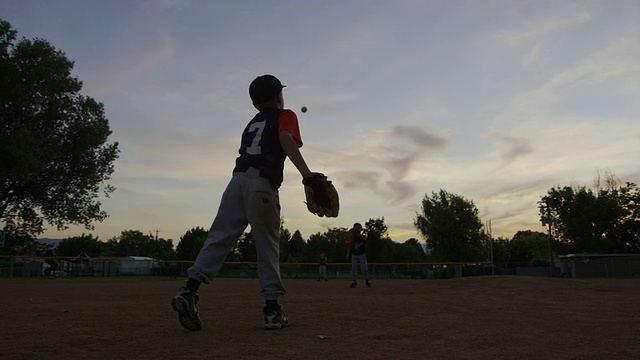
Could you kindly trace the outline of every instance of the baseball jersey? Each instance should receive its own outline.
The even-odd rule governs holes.
[[[368,244],[368,239],[365,235],[357,234],[350,238],[348,246],[351,251],[352,256],[353,255],[361,255],[365,253],[365,245]]]
[[[243,132],[239,152],[240,156],[236,160],[236,165],[233,172],[243,172],[252,167],[258,169],[261,177],[267,178],[273,188],[277,189],[281,186],[283,179],[284,163],[286,155],[280,144],[279,133],[283,131],[289,131],[299,148],[303,145],[301,138],[297,117],[293,111],[286,109],[277,109],[273,108],[261,111],[250,121]]]

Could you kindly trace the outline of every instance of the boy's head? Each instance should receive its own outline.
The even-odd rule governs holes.
[[[351,231],[355,233],[360,233],[362,230],[362,225],[359,223],[354,223],[353,227],[352,227]]]
[[[260,76],[253,80],[249,87],[249,94],[254,106],[260,111],[268,107],[283,108],[284,106],[284,101],[282,95],[282,88],[287,87],[281,83],[275,76],[269,74]]]

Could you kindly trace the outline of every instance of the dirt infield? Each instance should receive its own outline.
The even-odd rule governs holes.
[[[285,280],[289,292],[281,301],[291,321],[290,328],[274,331],[263,331],[261,313],[262,304],[257,280],[234,280],[222,279],[201,288],[200,312],[205,326],[201,332],[190,332],[180,327],[169,301],[183,280],[86,279],[0,280],[0,305],[2,309],[0,344],[3,359],[366,359],[640,359],[640,279],[588,280],[490,276],[445,280],[373,280],[373,287],[348,289],[349,281]]]

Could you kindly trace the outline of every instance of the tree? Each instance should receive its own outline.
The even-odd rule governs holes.
[[[505,267],[509,261],[511,252],[509,239],[501,237],[492,240],[491,247],[493,251],[493,263],[499,266]]]
[[[559,241],[567,245],[568,251],[574,253],[640,253],[640,190],[636,184],[627,182],[624,186],[618,184],[614,177],[610,176],[607,180],[605,187],[596,186],[596,189],[589,189],[584,186],[573,186],[555,187],[549,190],[539,203],[539,213],[541,220],[554,218],[557,223],[552,228],[555,238]]]
[[[173,241],[170,239],[158,238],[151,241],[152,246],[151,251],[146,255],[142,255],[145,256],[151,257],[159,260],[176,260],[176,255],[174,250]]]
[[[150,233],[148,236],[137,230],[128,230],[126,231],[122,231],[120,237],[111,239],[107,242],[115,249],[115,255],[120,256],[143,256],[161,260],[168,260],[176,258],[173,249],[173,244],[171,240],[159,239],[155,239]]]
[[[289,255],[289,251],[288,244],[292,236],[290,231],[284,227],[284,218],[281,218],[281,222],[279,236],[279,257],[281,262],[286,261]]]
[[[345,258],[347,251],[348,242],[351,234],[348,228],[342,227],[335,228],[329,228],[324,234],[328,241],[326,249],[322,249],[325,253],[328,259],[328,262],[338,263],[341,262],[345,262]]]
[[[299,258],[304,256],[305,247],[307,245],[304,240],[300,231],[296,230],[291,237],[287,245],[288,249],[288,259],[281,259],[282,261],[293,262],[298,262]]]
[[[512,267],[522,266],[537,266],[533,262],[537,262],[539,266],[543,265],[548,266],[549,258],[549,242],[548,235],[544,234],[544,233],[528,230],[526,231],[518,231],[513,237],[510,242],[510,257],[509,262]]]
[[[7,231],[5,236],[5,246],[2,248],[0,248],[0,254],[5,255],[29,255],[34,253],[35,247],[34,249],[35,244],[34,239],[30,236],[20,232],[11,231]]]
[[[257,260],[257,253],[253,236],[252,232],[245,232],[240,238],[237,244],[237,249],[240,256],[241,261],[245,261],[256,262]]]
[[[384,222],[384,217],[377,219],[369,219],[365,224],[364,232],[367,236],[369,240],[369,244],[366,250],[367,256],[367,260],[371,262],[391,262],[392,258],[393,246],[394,245],[388,234],[388,228]]]
[[[196,227],[189,230],[181,237],[179,242],[176,248],[176,255],[179,260],[195,260],[208,234],[208,233],[204,228],[200,227]]]
[[[396,263],[393,267],[393,271],[398,274],[404,276],[409,276],[412,278],[426,278],[427,274],[424,268],[413,264],[426,261],[426,255],[419,241],[415,238],[411,238],[402,243],[393,243],[391,259],[391,262]]]
[[[112,133],[104,113],[104,106],[90,97],[81,95],[82,82],[70,74],[75,63],[43,39],[23,39],[14,44],[17,34],[8,22],[0,20],[0,170],[0,220],[4,221],[9,232],[15,232],[18,236],[29,235],[34,236],[43,232],[45,222],[65,230],[69,224],[83,225],[88,229],[93,229],[92,222],[104,220],[108,216],[97,199],[100,193],[100,187],[110,179],[114,169],[113,164],[119,153],[117,142],[108,143],[108,138]],[[106,184],[101,191],[107,198],[115,188]]]
[[[309,262],[313,262],[317,261],[319,254],[323,252],[327,255],[327,250],[331,248],[330,239],[324,234],[317,233],[310,236],[305,247],[304,261]]]
[[[81,236],[71,237],[65,239],[61,242],[58,245],[56,253],[60,256],[76,256],[83,252],[92,257],[113,255],[112,250],[108,244],[103,242],[99,241],[98,237],[94,237],[90,234],[85,235],[84,232]]]
[[[391,261],[395,263],[410,263],[421,262],[425,261],[426,257],[422,246],[418,240],[414,238],[411,238],[400,244],[394,244],[393,249],[393,253]]]
[[[414,223],[415,227],[426,240],[432,250],[432,256],[435,261],[452,261],[456,262],[479,261],[484,261],[487,257],[483,248],[483,243],[486,237],[482,230],[482,223],[478,216],[478,211],[473,202],[458,195],[452,194],[442,189],[438,192],[433,191],[431,196],[425,195],[422,201],[422,213],[417,213]]]

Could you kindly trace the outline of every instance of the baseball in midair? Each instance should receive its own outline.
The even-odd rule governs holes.
[[[306,108],[308,107],[304,106],[301,108],[301,112],[306,113],[308,109]]]

